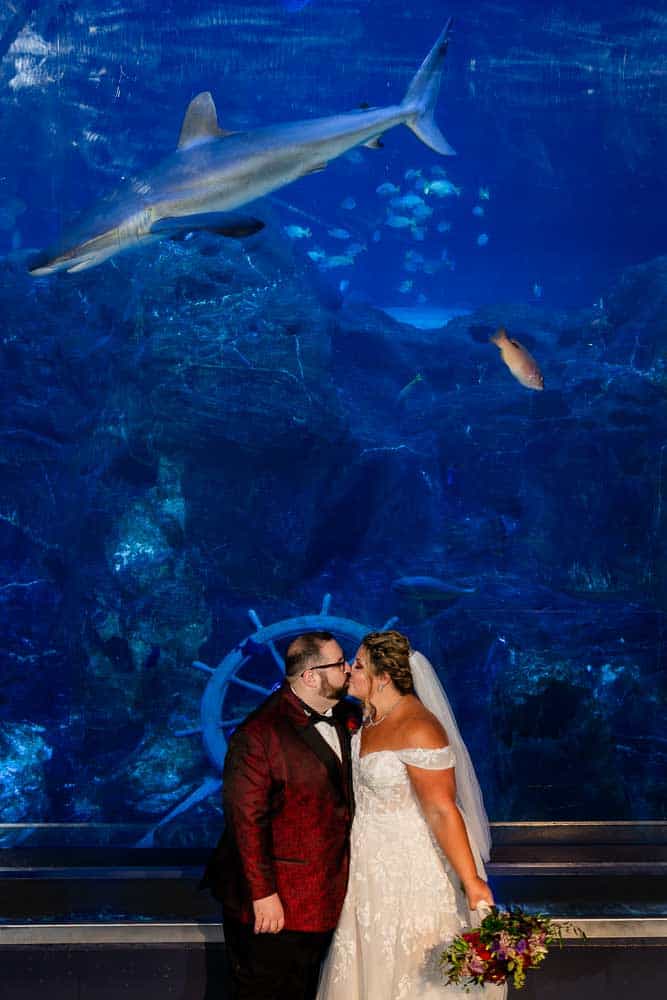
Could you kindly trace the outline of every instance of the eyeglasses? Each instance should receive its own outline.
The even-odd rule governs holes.
[[[332,663],[318,665],[307,667],[306,670],[302,671],[301,676],[308,670],[316,670],[332,668],[336,668],[340,670],[344,670],[347,662],[345,655],[338,660]]]

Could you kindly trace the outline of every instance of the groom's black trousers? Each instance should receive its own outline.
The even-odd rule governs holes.
[[[315,1000],[321,963],[327,951],[333,932],[313,933],[284,930],[277,934],[255,934],[252,926],[225,917],[223,921],[225,944],[232,990],[229,1000]]]

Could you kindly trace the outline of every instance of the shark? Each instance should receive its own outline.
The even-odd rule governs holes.
[[[221,128],[211,92],[200,93],[189,103],[180,131],[177,148],[141,176],[134,177],[100,201],[65,233],[58,244],[42,252],[28,264],[31,275],[42,276],[62,271],[73,274],[92,268],[120,253],[164,239],[177,239],[194,230],[211,230],[227,238],[244,238],[261,230],[265,223],[247,210],[248,205],[303,177],[325,169],[330,162],[354,147],[382,148],[381,136],[398,125],[405,125],[428,147],[444,157],[456,154],[437,126],[434,115],[452,22],[450,18],[410,83],[402,102],[381,108],[364,108],[329,116],[232,132]]]

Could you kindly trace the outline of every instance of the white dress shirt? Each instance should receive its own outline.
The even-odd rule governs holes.
[[[316,722],[315,728],[334,751],[339,759],[342,760],[342,755],[339,737],[335,725],[331,725],[323,722]],[[329,708],[326,712],[320,713],[329,717],[333,714],[333,708]]]

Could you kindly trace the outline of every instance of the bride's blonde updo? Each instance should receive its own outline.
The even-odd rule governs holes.
[[[386,673],[401,694],[414,694],[413,680],[409,660],[411,649],[408,639],[398,631],[389,630],[382,632],[371,632],[364,637],[361,644],[367,653],[371,671],[375,675]]]

